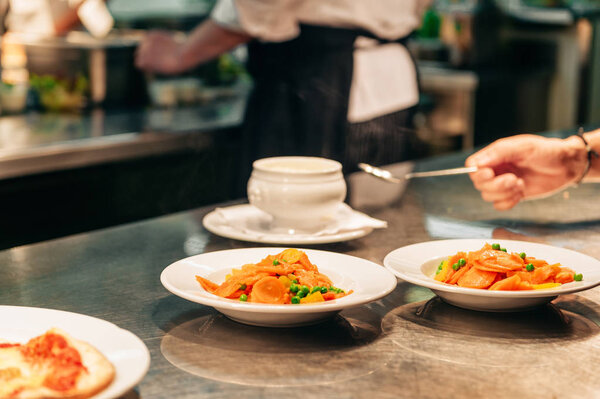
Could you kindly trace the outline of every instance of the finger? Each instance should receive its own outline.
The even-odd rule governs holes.
[[[494,202],[494,208],[501,211],[506,210],[512,209],[514,206],[518,204],[523,197],[522,194],[518,194],[510,198],[500,201],[498,201]]]
[[[523,156],[517,151],[515,151],[516,145],[514,138],[507,140],[507,138],[496,140],[496,141],[479,151],[468,157],[466,162],[471,166],[486,167],[493,167],[505,163],[511,163]]]
[[[477,171],[469,174],[469,178],[470,177],[475,187],[480,190],[483,185],[495,178],[495,174],[492,168],[482,168]]]
[[[520,179],[515,175],[511,173],[506,173],[497,176],[492,179],[485,180],[478,184],[477,189],[483,192],[496,193],[507,192],[519,190],[522,190],[524,186],[521,179]]]
[[[515,189],[508,189],[510,190],[490,191],[482,191],[481,196],[485,201],[490,202],[504,201],[517,195],[522,195],[522,191]]]

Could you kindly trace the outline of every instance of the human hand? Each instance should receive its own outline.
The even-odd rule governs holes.
[[[136,51],[135,58],[135,65],[139,68],[151,72],[166,74],[177,74],[182,72],[186,69],[181,56],[182,44],[176,41],[172,35],[166,32],[158,31],[151,31],[146,36]]]
[[[498,140],[467,158],[465,166],[477,166],[479,171],[469,174],[475,187],[480,191],[483,199],[493,203],[495,208],[499,210],[506,210],[512,208],[521,200],[545,196],[552,194],[576,182],[584,171],[587,162],[585,147],[580,139],[576,137],[572,137],[565,139],[547,138],[534,135],[518,135]]]

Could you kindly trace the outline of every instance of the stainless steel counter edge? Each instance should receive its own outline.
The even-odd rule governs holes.
[[[97,137],[20,150],[16,152],[6,151],[3,155],[0,151],[0,179],[5,179],[40,173],[97,165],[102,163],[120,161],[174,152],[187,149],[201,149],[208,148],[214,140],[210,132],[166,133],[144,132],[146,133],[128,133],[109,136]]]

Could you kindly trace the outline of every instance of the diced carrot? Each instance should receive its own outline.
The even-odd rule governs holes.
[[[256,282],[253,287],[252,294],[252,300],[255,302],[266,303],[281,304],[285,303],[286,288],[279,280],[278,278],[271,276],[267,276]]]
[[[519,289],[521,281],[519,275],[515,274],[515,275],[499,281],[497,282],[488,289],[490,290],[514,290]]]
[[[456,272],[456,270],[454,270],[453,266],[458,263],[461,258],[465,259],[466,262],[467,258],[467,254],[464,252],[458,252],[458,253],[448,258],[447,262],[449,267],[449,269],[447,270],[444,282],[448,283],[452,279]]]
[[[325,301],[332,300],[336,299],[335,293],[330,291],[322,295]]]
[[[214,292],[219,286],[211,281],[200,276],[196,275],[196,280],[201,284],[202,288],[211,293],[215,293]]]
[[[524,259],[524,263],[526,264],[531,263],[535,268],[540,267],[548,265],[548,262],[544,260],[538,259],[537,259],[534,257],[529,257],[529,256]]]
[[[456,284],[460,277],[462,277],[471,267],[470,265],[466,265],[462,267],[461,267],[452,277],[448,282],[450,284]]]
[[[574,281],[574,274],[576,274],[572,271],[568,271],[562,270],[554,276],[554,281],[558,283],[565,284]]]
[[[317,271],[317,267],[309,261],[308,256],[303,252],[297,263],[298,263],[303,266],[306,270],[313,271]]]
[[[520,290],[530,290],[534,289],[532,284],[530,282],[521,280],[521,281],[519,284],[517,289]]]
[[[495,278],[497,273],[493,272],[485,271],[480,270],[474,267],[472,267],[462,276],[458,279],[457,284],[462,287],[484,289],[491,285]]]
[[[554,277],[560,272],[560,267],[555,265],[544,265],[546,266],[537,267],[532,273],[532,277],[531,282],[534,284],[540,284],[549,282],[553,282]]]

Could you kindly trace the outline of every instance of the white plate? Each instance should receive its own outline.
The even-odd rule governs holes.
[[[572,293],[592,288],[600,284],[600,261],[594,258],[574,251],[542,244],[511,240],[453,239],[426,242],[405,246],[390,252],[384,259],[384,265],[398,277],[404,280],[420,286],[427,287],[447,302],[460,307],[476,310],[493,311],[504,311],[525,310],[549,302],[559,295]],[[518,291],[493,291],[459,287],[438,282],[433,278],[435,271],[441,260],[460,251],[472,251],[480,249],[486,242],[499,244],[510,252],[524,252],[528,255],[554,263],[559,263],[583,274],[583,280],[562,285],[554,289]]]
[[[92,345],[107,357],[115,367],[116,372],[115,379],[108,387],[93,397],[93,399],[107,399],[116,398],[126,393],[142,380],[148,370],[150,363],[150,357],[148,349],[140,339],[132,333],[104,320],[80,314],[50,309],[14,306],[0,306],[0,320],[7,321],[0,324],[0,338],[10,342],[17,342],[24,343],[34,337],[42,334],[52,327],[56,327],[65,331],[77,339],[82,340]]]
[[[195,276],[199,275],[220,284],[232,269],[248,263],[257,263],[268,255],[278,254],[286,248],[246,248],[212,252],[194,256],[180,260],[166,267],[161,274],[161,282],[165,288],[174,294],[190,301],[213,307],[228,317],[239,322],[252,325],[275,327],[286,327],[316,323],[333,315],[342,310],[375,301],[391,292],[396,286],[396,277],[382,266],[366,260],[348,255],[316,250],[303,250],[313,264],[317,265],[320,272],[328,276],[336,287],[346,290],[354,290],[352,294],[339,299],[315,304],[294,305],[290,304],[282,305],[247,303],[220,297],[207,292],[196,281]]]
[[[251,242],[274,244],[312,244],[331,243],[352,240],[365,236],[373,231],[373,226],[354,227],[332,232],[323,232],[318,234],[289,231],[279,228],[274,230],[270,228],[270,221],[266,215],[249,204],[230,206],[226,210],[237,219],[226,221],[217,209],[209,213],[203,218],[203,225],[209,231],[217,235],[228,238]],[[368,220],[368,216],[352,210],[354,216]],[[372,222],[382,222],[371,218]],[[379,227],[384,227],[383,223]]]

